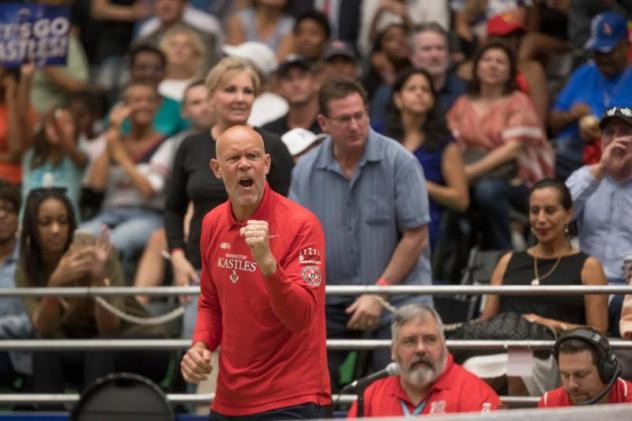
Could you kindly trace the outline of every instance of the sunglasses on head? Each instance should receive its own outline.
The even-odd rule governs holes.
[[[40,187],[38,188],[32,189],[29,194],[34,195],[55,193],[58,194],[64,194],[68,191],[66,187]]]
[[[28,193],[27,202],[32,199],[37,199],[50,196],[55,197],[66,196],[67,191],[67,187],[42,187],[33,189]]]

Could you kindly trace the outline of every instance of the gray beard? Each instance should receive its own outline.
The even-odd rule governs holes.
[[[428,366],[422,365],[408,372],[407,372],[405,376],[408,383],[416,387],[422,388],[426,388],[428,386],[438,377],[435,372],[435,368]]]
[[[430,366],[426,365],[421,365],[403,374],[407,382],[414,387],[423,388],[427,388],[444,372],[447,360],[446,355],[444,355],[437,365]]]

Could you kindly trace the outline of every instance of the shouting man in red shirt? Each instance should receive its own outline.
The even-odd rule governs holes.
[[[632,402],[632,383],[619,377],[621,370],[618,362],[610,347],[607,339],[598,331],[588,327],[582,327],[566,331],[558,339],[554,347],[554,354],[558,364],[562,387],[545,393],[541,398],[538,406],[547,408],[552,407],[564,407],[578,405]]]
[[[211,407],[210,420],[254,419],[261,420],[320,418],[324,415],[323,407],[330,403],[330,387],[327,367],[324,305],[325,293],[324,233],[316,217],[307,210],[271,190],[265,181],[272,161],[265,152],[262,138],[255,130],[245,126],[236,126],[227,130],[217,139],[216,158],[211,160],[211,170],[223,181],[230,200],[210,211],[204,218],[201,239],[202,271],[198,313],[191,347],[182,360],[181,369],[184,379],[194,384],[206,379],[211,370],[211,352],[221,345],[218,380],[215,398]]]
[[[423,414],[470,412],[486,412],[497,408],[500,404],[499,397],[486,383],[454,362],[447,349],[440,316],[432,309],[422,304],[406,304],[396,311],[392,325],[392,359],[400,365],[400,374],[376,381],[367,388],[364,394],[364,404],[363,417],[412,416]],[[358,405],[354,402],[347,416],[354,419],[358,414]]]

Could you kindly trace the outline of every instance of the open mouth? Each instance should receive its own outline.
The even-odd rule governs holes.
[[[244,178],[239,179],[239,185],[244,188],[249,188],[253,186],[254,185],[254,181],[253,179],[248,177],[244,177]]]

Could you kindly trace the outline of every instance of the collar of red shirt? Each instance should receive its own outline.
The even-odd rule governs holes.
[[[437,391],[447,389],[449,389],[452,385],[449,378],[449,374],[453,367],[454,363],[452,355],[448,353],[447,358],[446,367],[444,371],[435,381],[431,386],[426,396],[426,402],[430,396]],[[401,386],[401,381],[399,376],[397,376],[397,387],[392,394],[395,397],[411,404],[410,399],[404,390]]]
[[[271,191],[267,182],[265,182],[263,195],[261,200],[257,208],[253,214],[249,219],[256,220],[268,220],[270,206],[269,205],[271,195],[272,197]],[[245,220],[244,222],[240,222],[235,218],[232,207],[232,204],[229,199],[227,203],[227,215],[229,222],[229,226],[231,229],[235,227],[241,227],[245,225]]]
[[[624,380],[622,378],[618,377],[613,386],[608,393],[608,399],[607,403],[611,404],[616,403],[628,402],[628,383]],[[559,400],[561,401],[556,403],[556,405],[567,406],[574,406],[567,392],[562,388],[558,388],[561,392]]]

